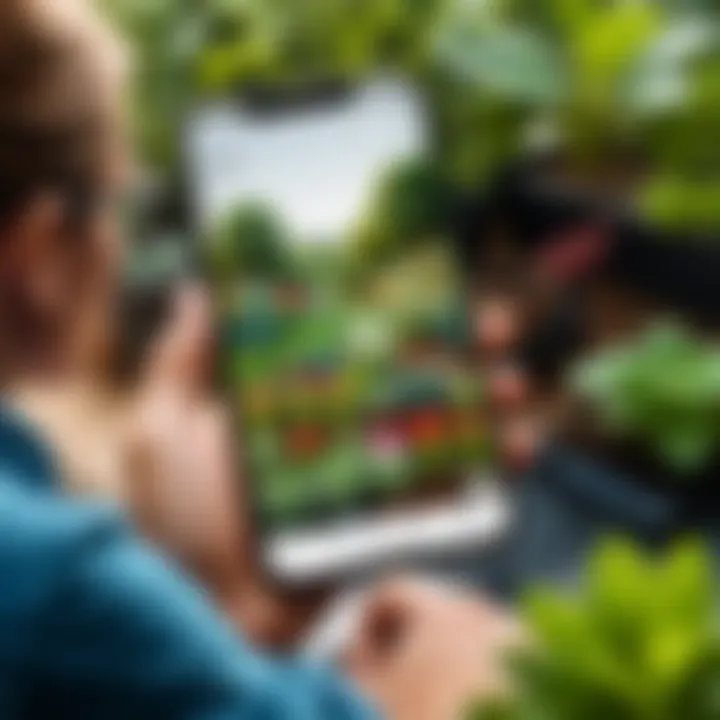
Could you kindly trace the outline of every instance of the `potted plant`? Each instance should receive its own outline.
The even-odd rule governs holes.
[[[626,720],[677,720],[710,720],[720,713],[717,679],[720,668],[720,639],[717,622],[717,590],[712,557],[702,544],[688,541],[675,546],[667,555],[649,555],[628,541],[612,540],[600,546],[588,566],[586,582],[576,591],[561,592],[538,589],[529,592],[521,610],[532,639],[528,647],[510,660],[511,692],[506,696],[477,704],[466,716],[475,720],[528,720],[540,717],[549,720],[571,720],[614,717]]]
[[[614,469],[610,474],[636,484],[661,492],[678,504],[680,522],[693,525],[714,516],[718,510],[720,463],[720,345],[695,335],[681,325],[668,323],[650,328],[638,337],[600,350],[581,360],[570,373],[569,391],[571,406],[565,436],[574,445]]]
[[[604,2],[586,0],[576,3],[498,3],[507,10],[476,25],[464,21],[451,26],[439,44],[439,62],[465,81],[466,89],[492,102],[525,109],[516,144],[518,167],[506,174],[495,168],[502,182],[491,195],[490,213],[485,202],[468,241],[476,243],[478,231],[490,240],[496,239],[498,222],[504,229],[502,240],[523,246],[560,240],[587,240],[587,226],[602,228],[608,246],[604,254],[613,281],[640,287],[644,293],[711,320],[715,315],[714,277],[720,269],[719,244],[701,236],[713,235],[716,188],[720,172],[708,131],[719,108],[715,79],[720,75],[719,15],[713,10],[687,12],[647,0],[632,2]],[[512,155],[504,160],[512,168]]]

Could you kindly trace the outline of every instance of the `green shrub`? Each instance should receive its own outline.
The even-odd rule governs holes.
[[[699,542],[682,541],[665,558],[644,554],[630,542],[615,540],[604,543],[590,563],[585,585],[574,594],[540,590],[530,593],[523,610],[532,635],[532,649],[513,659],[515,690],[510,698],[481,704],[469,716],[475,720],[714,720],[720,716],[720,638],[716,616],[716,589],[711,557]]]
[[[694,180],[677,174],[666,174],[655,177],[645,186],[638,199],[638,206],[642,215],[648,218],[657,226],[672,233],[688,229],[711,237],[720,231],[720,178]]]
[[[362,0],[348,3],[335,0],[206,0],[201,3],[190,0],[99,0],[101,6],[131,41],[139,63],[136,91],[137,119],[145,158],[152,166],[171,173],[179,170],[180,119],[203,97],[232,93],[252,82],[289,83],[317,79],[361,77],[381,67],[399,68],[410,73],[421,71],[438,17],[452,0]]]
[[[589,404],[601,431],[611,438],[634,439],[649,449],[653,455],[672,470],[681,474],[701,471],[713,460],[720,445],[720,344],[700,339],[679,325],[665,324],[652,328],[630,342],[605,349],[579,363],[571,374],[571,385],[574,392]]]
[[[720,10],[714,0],[484,0],[478,3],[461,0],[360,0],[350,3],[337,0],[208,0],[200,5],[190,0],[100,0],[132,42],[138,56],[136,99],[138,133],[148,165],[175,181],[180,171],[180,125],[185,114],[204,97],[233,93],[251,83],[290,83],[328,77],[357,79],[390,69],[413,78],[427,94],[441,164],[456,184],[478,186],[492,179],[502,167],[531,147],[561,146],[571,159],[574,171],[592,177],[604,174],[605,187],[617,188],[616,176],[626,171],[631,182],[634,168],[624,161],[640,156],[649,164],[651,184],[638,188],[640,210],[662,226],[703,229],[720,224],[720,204],[677,200],[680,185],[717,184],[720,176],[720,145],[712,142],[720,119]]]
[[[666,26],[666,16],[653,0],[601,2],[597,0],[555,1],[541,4],[543,9],[531,10],[532,1],[495,3],[509,8],[473,25],[465,20],[448,28],[438,44],[438,62],[466,81],[467,86],[483,96],[486,103],[525,108],[524,134],[526,143],[538,142],[537,135],[541,135],[543,144],[560,147],[575,169],[589,175],[595,174],[625,150],[632,133],[630,96],[626,90],[645,51]]]
[[[507,144],[507,130],[512,129],[512,142],[506,154],[518,154],[534,144],[561,149],[573,173],[584,181],[615,190],[619,178],[639,211],[662,228],[701,230],[720,227],[720,204],[714,202],[720,177],[720,150],[713,139],[720,117],[720,13],[716,2],[659,2],[655,0],[551,0],[543,4],[532,0],[503,0],[489,3],[496,10],[474,23],[463,17],[456,23],[449,23],[438,44],[437,63],[471,90],[470,96],[481,97],[487,118],[512,113],[518,119],[501,130],[490,123],[479,123],[495,149]],[[642,162],[644,178],[635,177],[638,157]],[[494,153],[495,167],[504,158]]]

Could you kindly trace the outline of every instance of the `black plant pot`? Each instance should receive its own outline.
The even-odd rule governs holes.
[[[440,568],[432,565],[423,567],[480,588],[501,601],[514,604],[529,587],[539,584],[572,587],[580,582],[585,571],[587,559],[599,542],[610,536],[624,535],[652,550],[661,550],[673,541],[689,533],[705,538],[714,550],[720,571],[720,537],[716,530],[719,505],[714,496],[714,514],[697,507],[709,501],[708,488],[691,486],[685,491],[620,468],[589,453],[562,443],[557,443],[548,447],[536,464],[513,489],[515,505],[512,527],[508,535],[492,548],[476,549],[455,558],[444,558]]]
[[[672,237],[646,226],[634,218],[623,218],[618,223],[612,252],[608,260],[607,270],[610,277],[650,297],[666,308],[679,311],[705,326],[712,328],[720,328],[720,228],[717,238]]]
[[[512,535],[490,562],[486,560],[474,574],[468,570],[468,577],[481,576],[496,596],[511,603],[522,595],[526,588],[539,583],[557,586],[575,586],[583,576],[587,558],[599,541],[609,536],[619,535],[629,537],[649,548],[662,548],[687,529],[686,511],[682,499],[669,488],[653,486],[622,470],[563,444],[549,446],[541,459],[517,488],[517,507]]]
[[[456,223],[454,233],[463,265],[474,279],[474,272],[482,265],[484,249],[494,230],[501,228],[504,236],[524,255],[530,255],[557,237],[560,232],[589,223],[594,209],[583,199],[565,194],[557,198],[538,192],[536,185],[529,181],[536,176],[528,165],[520,165],[507,169],[487,191],[478,196],[467,196],[458,202],[455,215]],[[585,339],[584,305],[582,294],[570,291],[569,295],[561,296],[540,322],[527,330],[518,349],[519,361],[535,378],[551,381],[557,378],[568,360],[583,344]]]
[[[572,500],[575,505],[602,523],[650,541],[661,541],[670,537],[687,525],[686,504],[682,493],[674,486],[639,474],[636,470],[622,467],[583,450],[578,449],[566,444],[557,444],[549,447],[541,460],[538,469],[546,484],[556,492]]]
[[[546,163],[531,161],[511,165],[498,174],[494,182],[479,194],[465,197],[461,223],[457,229],[457,235],[461,244],[463,253],[468,260],[477,262],[482,255],[482,250],[495,229],[501,226],[508,231],[506,235],[513,244],[529,252],[554,240],[558,233],[565,229],[576,227],[602,217],[598,204],[582,193],[575,193],[566,187],[554,187],[543,181],[546,174]]]
[[[716,237],[701,236],[691,233],[671,233],[655,228],[623,209],[620,204],[543,181],[543,170],[536,165],[529,165],[504,174],[493,194],[493,214],[484,216],[496,221],[500,219],[508,225],[515,240],[520,246],[530,251],[556,239],[563,231],[598,223],[607,228],[610,242],[602,269],[610,280],[644,295],[667,309],[681,312],[704,325],[714,328],[720,327],[720,227]]]
[[[520,253],[531,257],[566,234],[595,224],[605,229],[608,241],[603,258],[595,271],[606,283],[651,301],[660,311],[678,312],[701,327],[712,330],[720,328],[720,227],[717,238],[673,237],[622,211],[619,204],[546,181],[549,176],[546,160],[518,164],[505,170],[481,197],[468,197],[458,205],[456,235],[465,267],[477,268],[482,261],[483,249],[497,228],[504,228],[504,234]],[[524,365],[536,378],[552,381],[558,378],[567,362],[583,345],[587,336],[582,289],[560,299],[556,306],[524,339],[519,354]]]
[[[625,519],[634,532],[649,536],[697,530],[711,524],[716,524],[720,517],[720,462],[716,461],[703,470],[693,473],[681,474],[663,466],[646,455],[628,450],[613,452],[612,446],[605,449],[573,445],[569,443],[549,449],[544,461],[550,483],[567,492],[574,493],[580,501],[585,501],[611,518]],[[574,465],[579,469],[571,473],[562,471]]]
[[[617,534],[633,538],[648,548],[661,548],[681,533],[686,526],[684,504],[670,489],[652,486],[613,466],[563,444],[556,444],[548,447],[537,463],[514,488],[515,507],[512,527],[507,537],[489,552],[473,552],[445,565],[444,571],[482,589],[497,598],[512,604],[528,587],[539,583],[557,586],[574,586],[582,577],[588,556],[603,538]]]

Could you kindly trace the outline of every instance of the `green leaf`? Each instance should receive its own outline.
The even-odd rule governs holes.
[[[697,180],[678,174],[665,173],[656,175],[646,183],[638,195],[637,204],[640,214],[658,227],[676,233],[685,231],[696,232],[715,232],[720,225],[720,180],[714,178]]]
[[[588,569],[588,591],[595,608],[612,615],[617,612],[630,613],[629,622],[634,623],[642,612],[654,579],[653,569],[635,545],[626,539],[612,538],[600,544],[596,550]]]
[[[649,555],[627,540],[609,539],[595,550],[585,585],[572,594],[546,590],[531,592],[531,601],[524,605],[524,617],[531,631],[532,642],[511,665],[515,692],[503,702],[480,703],[468,718],[511,718],[515,720],[666,720],[712,720],[720,707],[717,678],[720,667],[720,636],[715,618],[716,595],[711,554],[696,540],[681,541],[668,555]]]
[[[687,538],[678,542],[671,552],[667,556],[660,568],[659,580],[669,591],[658,600],[665,612],[672,612],[674,617],[682,621],[700,625],[708,633],[714,621],[714,605],[716,597],[716,584],[713,577],[713,558],[706,545],[696,538]]]
[[[718,23],[704,15],[693,15],[673,22],[641,53],[629,75],[624,99],[632,110],[640,116],[655,115],[659,113],[667,113],[679,108],[689,100],[692,87],[692,70],[696,62],[717,48],[720,37]]]
[[[540,35],[528,29],[501,25],[493,27],[474,27],[464,24],[447,30],[439,40],[436,53],[438,63],[464,82],[468,83],[480,92],[515,102],[544,105],[556,104],[563,98],[566,87],[564,69],[552,46]]]
[[[579,398],[589,404],[594,412],[599,433],[631,440],[650,449],[657,459],[681,476],[693,477],[715,458],[720,437],[720,346],[713,342],[699,339],[679,324],[666,322],[651,327],[636,338],[581,360],[570,373],[570,386]]]
[[[712,460],[716,447],[716,430],[712,428],[702,429],[696,426],[675,427],[672,432],[665,435],[664,440],[659,447],[660,453],[670,467],[682,473],[693,473],[701,470]]]
[[[596,0],[547,0],[550,7],[550,14],[554,23],[564,34],[569,35],[575,34],[585,27],[592,23],[597,9],[597,4]]]
[[[581,26],[576,27],[570,38],[571,60],[574,64],[577,81],[581,86],[579,92],[597,95],[614,91],[619,81],[662,28],[662,13],[655,2],[648,0],[631,0],[627,2],[610,3],[588,16]]]

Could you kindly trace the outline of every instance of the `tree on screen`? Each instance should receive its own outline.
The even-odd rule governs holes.
[[[434,164],[424,159],[415,159],[397,165],[391,169],[379,185],[368,210],[355,235],[354,244],[355,257],[361,266],[371,267],[395,257],[416,243],[445,233],[451,218],[451,191],[445,178]]]
[[[211,263],[219,277],[235,277],[239,276],[269,279],[290,279],[293,275],[293,265],[290,251],[287,245],[287,235],[282,223],[275,213],[266,206],[258,204],[246,204],[235,207],[223,217],[216,227],[211,244]]]

